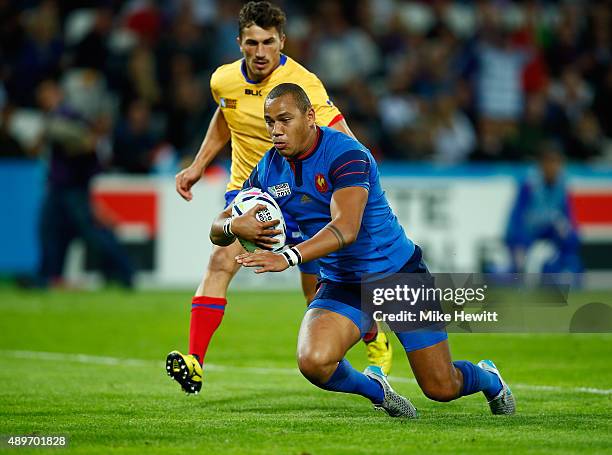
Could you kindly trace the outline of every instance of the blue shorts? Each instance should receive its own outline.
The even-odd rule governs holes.
[[[296,222],[291,215],[283,211],[283,216],[287,230],[286,231],[287,244],[294,245],[301,243],[304,239],[302,234]],[[301,272],[307,274],[318,275],[320,267],[317,260],[298,265]],[[229,206],[240,190],[232,190],[225,193],[225,209]]]
[[[351,320],[359,329],[362,337],[370,330],[374,322],[371,316],[361,310],[361,284],[332,282],[327,280],[320,280],[318,289],[314,299],[307,309],[319,308],[337,313]],[[431,346],[447,339],[448,337],[445,329],[435,330],[416,330],[408,332],[395,332],[397,337],[406,351],[411,352]],[[430,273],[422,260],[422,253],[419,247],[415,245],[415,250],[409,261],[397,273]]]

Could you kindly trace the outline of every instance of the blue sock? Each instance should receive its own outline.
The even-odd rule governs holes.
[[[384,394],[382,387],[379,383],[353,368],[347,360],[343,359],[339,363],[337,368],[333,374],[327,382],[320,387],[324,389],[332,391],[356,394],[363,396],[378,404],[383,402]]]
[[[453,365],[461,371],[463,376],[463,385],[461,393],[461,396],[470,395],[480,391],[484,392],[485,395],[489,401],[501,391],[502,385],[498,377],[494,374],[479,367],[471,362],[462,360],[453,362]]]

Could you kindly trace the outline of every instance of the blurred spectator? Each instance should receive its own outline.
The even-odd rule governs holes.
[[[612,27],[612,18],[611,5],[608,0],[593,2],[588,12],[590,20],[586,32],[585,46],[586,54],[586,62],[584,71],[586,79],[595,84],[601,84],[607,70],[612,61],[612,53],[610,47],[612,39],[611,29]]]
[[[65,98],[66,103],[88,120],[93,121],[103,115],[110,115],[114,108],[114,96],[108,91],[106,81],[104,74],[94,69],[72,69],[64,73],[61,83]]]
[[[238,36],[238,25],[236,19],[243,4],[236,0],[226,0],[218,3],[219,13],[214,33],[214,38],[210,41],[215,44],[211,47],[212,59],[210,63],[211,70],[220,65],[234,61],[243,57],[235,41]]]
[[[15,107],[11,105],[6,105],[2,107],[0,122],[0,158],[22,158],[27,157],[26,151],[13,135],[10,133],[11,118],[13,114]]]
[[[218,13],[218,6],[216,0],[168,0],[161,3],[160,7],[164,9],[164,15],[169,17],[175,20],[178,15],[183,14],[187,15],[192,18],[193,22],[200,26],[210,26],[217,19]]]
[[[524,95],[522,87],[522,74],[527,61],[527,56],[523,51],[513,48],[508,34],[501,30],[494,30],[490,39],[480,44],[477,51],[479,60],[479,68],[477,84],[477,93],[478,113],[481,118],[480,127],[482,133],[485,137],[491,135],[502,141],[514,131],[523,109]]]
[[[16,2],[9,0],[0,0],[0,62],[3,66],[16,61],[19,52],[23,44],[25,33],[23,26],[23,22],[22,13]]]
[[[513,160],[536,159],[541,144],[551,137],[561,138],[568,133],[569,126],[566,118],[563,114],[557,107],[550,103],[544,92],[530,94],[526,100],[525,111],[520,122],[516,133],[510,136],[504,145],[504,151],[503,155],[506,159]]]
[[[422,52],[418,54],[420,70],[417,74],[414,90],[416,94],[428,100],[433,100],[440,92],[447,92],[453,88],[455,81],[456,75],[451,66],[454,62],[455,57],[452,45],[453,41],[452,34],[445,33],[446,40],[440,38],[432,42],[428,42],[421,46]]]
[[[151,128],[151,115],[150,108],[146,101],[137,98],[128,105],[126,116],[119,121],[114,134],[113,147],[113,165],[123,171],[133,173],[148,173],[151,169],[154,157],[154,150],[158,142]]]
[[[593,105],[593,110],[601,124],[603,132],[608,138],[612,138],[612,63],[608,65],[608,66],[602,78],[602,83],[596,90]]]
[[[522,74],[528,60],[528,56],[523,47],[518,47],[512,40],[512,36],[506,25],[502,23],[501,12],[491,4],[482,10],[482,29],[475,49],[478,60],[477,91],[477,100],[479,113],[487,120],[512,122],[517,121],[522,111],[523,105]],[[482,2],[481,7],[488,2]]]
[[[551,34],[551,28],[549,22],[544,20],[545,8],[547,7],[538,1],[530,0],[524,4],[524,23],[512,32],[512,41],[515,45],[529,50],[531,56],[524,69],[522,82],[524,90],[527,94],[537,93],[546,89],[549,78],[549,71],[546,62],[544,50],[550,46]]]
[[[394,159],[406,159],[411,157],[411,136],[421,116],[421,103],[417,97],[411,94],[412,85],[415,78],[418,66],[415,59],[406,58],[398,63],[390,72],[387,78],[387,92],[379,98],[378,108],[383,130],[383,147],[386,155]]]
[[[168,122],[165,136],[174,147],[180,157],[189,157],[197,151],[202,141],[202,132],[206,130],[209,121],[214,111],[214,107],[211,102],[211,97],[206,95],[202,86],[195,78],[180,78],[174,85],[171,99],[172,101],[168,115]]]
[[[139,46],[132,50],[127,64],[126,73],[121,89],[121,93],[124,109],[132,100],[139,99],[143,100],[152,106],[156,106],[161,102],[162,98],[161,88],[157,80],[155,56],[151,49],[145,46]]]
[[[580,243],[575,221],[571,210],[568,192],[563,175],[563,157],[557,145],[548,141],[540,147],[538,167],[521,185],[510,216],[506,232],[506,241],[512,257],[513,272],[524,272],[525,260],[531,246],[538,240],[546,240],[554,247],[555,253],[543,266],[542,273],[581,272],[582,266],[579,254]]]
[[[583,52],[580,41],[580,27],[579,20],[583,15],[578,4],[570,2],[564,2],[560,6],[561,17],[553,34],[553,38],[552,43],[547,53],[547,62],[553,77],[559,77],[564,68],[569,66],[580,65]]]
[[[313,70],[325,83],[330,90],[339,89],[346,86],[353,80],[357,78],[367,78],[377,72],[380,67],[380,56],[379,51],[374,42],[364,31],[351,26],[344,15],[339,2],[335,1],[319,2],[319,12],[315,19],[317,32],[314,38],[311,60],[311,66]]]
[[[569,154],[573,159],[583,161],[589,161],[601,156],[604,145],[604,140],[599,123],[595,115],[591,112],[587,111],[578,119],[572,125],[572,133],[569,142]]]
[[[151,46],[157,42],[162,26],[162,17],[155,0],[128,0],[122,8],[123,22],[126,28],[138,36],[141,42],[146,45]]]
[[[112,11],[110,8],[102,7],[95,10],[95,16],[92,28],[76,46],[73,55],[73,65],[78,68],[88,68],[95,69],[103,73],[108,69],[108,61],[110,53],[108,40],[112,29],[113,19]]]
[[[36,8],[30,11],[24,17],[26,24],[27,37],[18,53],[9,84],[9,89],[12,98],[21,104],[33,105],[35,101],[33,95],[39,82],[48,77],[57,76],[61,68],[64,49],[56,3],[49,0],[43,2]]]
[[[66,104],[59,84],[52,80],[44,80],[37,89],[37,97],[40,107],[46,114],[45,140],[50,148],[50,157],[47,192],[41,209],[40,224],[41,255],[40,278],[42,285],[61,283],[61,279],[67,250],[71,241],[76,238],[81,238],[94,253],[101,258],[103,271],[107,279],[117,279],[124,286],[131,287],[133,282],[133,266],[111,231],[98,223],[90,203],[89,192],[90,180],[100,170],[96,152],[96,144],[100,134],[94,126]]]
[[[181,10],[181,11],[172,24],[171,33],[164,37],[159,46],[158,65],[161,81],[166,82],[171,77],[170,70],[168,63],[174,56],[179,54],[185,56],[188,60],[193,71],[197,73],[213,67],[212,58],[212,54],[217,46],[211,46],[210,43],[215,42],[209,29],[202,29],[194,22],[194,18],[189,10]],[[238,47],[233,39],[232,44],[234,47]],[[234,28],[234,39],[237,34]]]
[[[458,110],[456,100],[452,94],[447,92],[438,96],[435,100],[430,122],[431,126],[432,145],[433,153],[432,157],[434,161],[444,164],[456,164],[465,161],[469,155],[474,150],[476,143],[476,135],[471,123],[464,113]]]
[[[165,93],[164,92],[165,98],[163,101],[164,109],[171,109],[171,107],[175,101],[176,87],[180,84],[197,80],[195,72],[193,60],[188,55],[179,53],[170,56],[165,60],[168,74],[167,79],[164,85]],[[203,80],[201,83],[203,87],[207,87],[207,81]]]
[[[610,104],[612,80],[610,44],[612,20],[608,1],[541,2],[536,0],[494,2],[476,1],[400,2],[392,0],[322,1],[307,2],[281,1],[291,24],[284,52],[297,55],[322,78],[332,99],[359,131],[359,138],[384,158],[403,160],[437,159],[454,164],[464,160],[513,161],[532,158],[540,141],[552,137],[562,142],[570,160],[609,159],[603,149],[612,141]],[[169,143],[181,154],[192,154],[196,135],[212,105],[208,91],[210,72],[218,65],[239,58],[236,17],[242,3],[238,0],[171,0],[165,3],[152,0],[59,2],[55,0],[29,0],[25,2],[0,1],[0,106],[9,101],[18,108],[34,105],[34,89],[40,80],[52,75],[62,81],[67,103],[90,121],[117,125],[116,131],[128,122],[118,117],[136,100],[145,101],[150,111],[149,131],[162,143]],[[452,92],[454,100],[452,119],[441,110],[440,96]],[[137,165],[138,173],[151,167]],[[459,133],[465,142],[454,142]],[[475,141],[468,138],[474,130]],[[192,89],[193,99],[186,95]]]
[[[378,99],[370,86],[362,79],[356,79],[340,94],[334,98],[334,102],[339,106],[342,112],[350,112],[351,128],[353,132],[360,141],[370,149],[377,159],[382,159],[382,152],[378,146],[382,132],[382,128],[380,118],[378,114]]]
[[[564,69],[559,80],[551,85],[550,92],[550,98],[552,102],[557,104],[563,111],[566,117],[571,121],[573,121],[580,117],[584,111],[590,107],[593,99],[593,95],[592,91],[580,74],[575,68],[570,66]]]

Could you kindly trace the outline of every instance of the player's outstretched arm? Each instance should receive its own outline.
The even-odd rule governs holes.
[[[330,207],[331,216],[332,220],[310,239],[291,249],[297,250],[302,263],[323,257],[352,243],[356,240],[360,229],[363,214],[368,198],[368,189],[361,187],[347,187],[335,191],[332,196]],[[255,273],[274,272],[282,271],[289,267],[288,260],[281,254],[269,252],[257,252],[238,255],[236,261],[246,267],[258,267]]]
[[[213,243],[219,246],[227,246],[233,243],[237,237],[254,243],[259,247],[263,249],[270,249],[280,240],[270,237],[282,233],[282,231],[273,228],[279,224],[280,220],[275,220],[264,222],[259,221],[256,217],[256,213],[261,210],[265,210],[266,206],[262,204],[258,204],[240,216],[232,218],[232,214],[231,205],[227,208],[216,218],[211,227],[210,238]]]
[[[206,134],[198,152],[191,165],[178,173],[175,177],[176,190],[184,200],[190,201],[193,197],[191,188],[201,177],[205,169],[230,139],[230,131],[222,112],[218,106],[213,116]]]

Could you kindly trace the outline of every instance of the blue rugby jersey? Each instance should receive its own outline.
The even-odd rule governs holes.
[[[364,212],[361,227],[355,243],[319,259],[321,278],[337,282],[358,283],[363,273],[396,273],[411,257],[415,248],[414,244],[406,235],[389,205],[380,183],[377,164],[369,150],[353,138],[328,127],[318,127],[318,136],[314,147],[295,159],[284,158],[274,147],[269,150],[253,170],[244,187],[258,187],[272,195],[283,211],[290,214],[296,221],[306,241],[331,221],[330,205],[333,192],[338,189],[354,186],[359,186],[368,189],[368,199]]]

